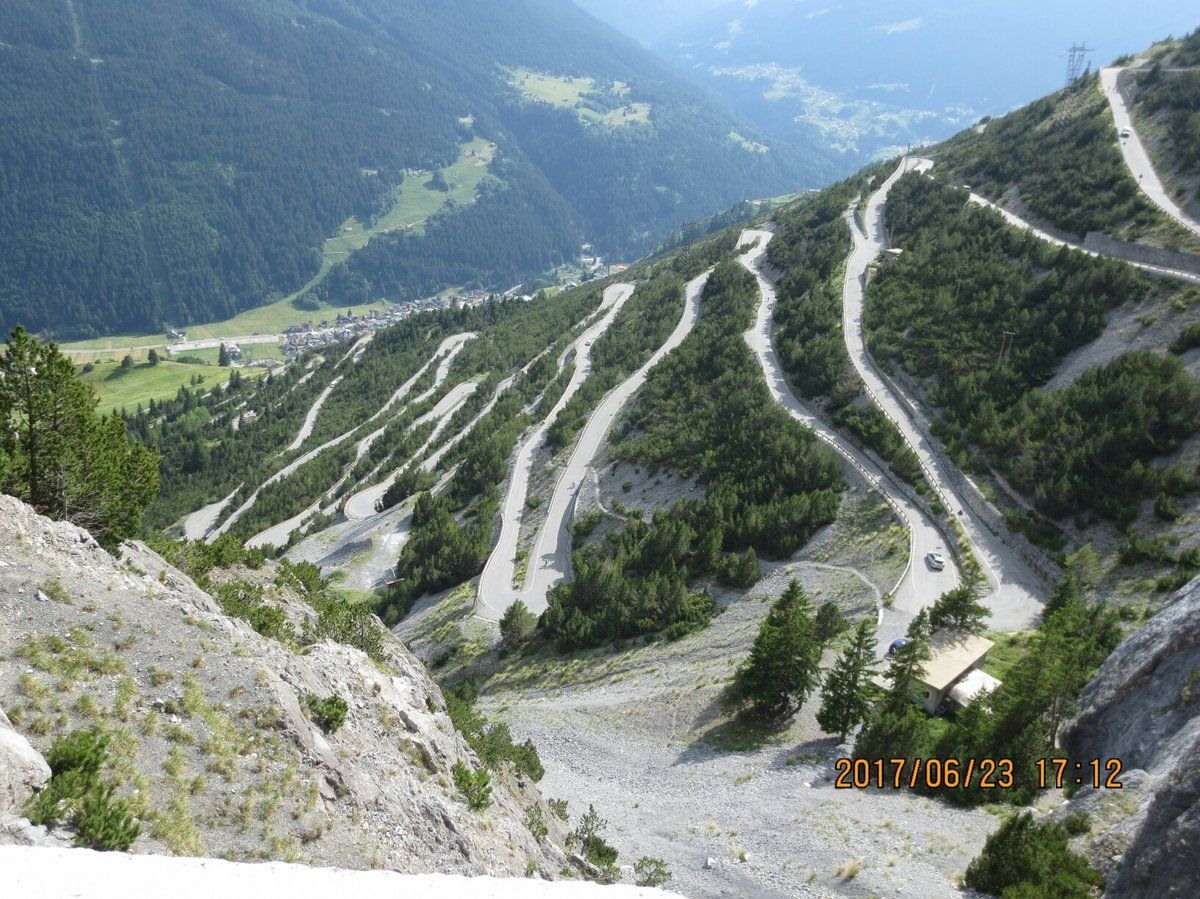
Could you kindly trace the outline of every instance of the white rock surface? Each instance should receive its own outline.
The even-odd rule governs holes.
[[[278,895],[294,899],[327,899],[344,896],[359,899],[458,899],[520,899],[544,897],[555,899],[668,899],[679,894],[630,886],[603,887],[581,881],[552,882],[530,879],[469,878],[451,875],[406,875],[382,871],[352,871],[277,863],[245,864],[212,859],[125,855],[77,849],[0,847],[0,871],[4,871],[5,894],[30,899],[131,899],[168,894],[174,899],[261,899]]]
[[[41,790],[50,779],[51,771],[45,760],[22,735],[13,730],[7,717],[0,708],[0,818],[20,812],[29,798],[36,792]]]

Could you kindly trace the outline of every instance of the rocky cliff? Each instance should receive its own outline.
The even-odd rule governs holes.
[[[56,738],[75,729],[99,727],[111,734],[106,776],[117,782],[143,825],[134,853],[218,856],[239,861],[274,859],[358,869],[376,867],[405,872],[523,877],[535,871],[554,876],[564,867],[563,826],[533,784],[509,766],[491,773],[492,803],[482,811],[471,811],[453,781],[456,762],[478,771],[481,763],[447,717],[443,696],[415,657],[388,635],[381,664],[352,648],[329,641],[298,649],[260,635],[243,621],[230,617],[195,583],[141,544],[129,543],[115,559],[80,528],[47,520],[12,498],[0,496],[0,705],[8,714],[0,719],[0,843],[69,843],[70,832],[47,833],[18,820],[25,801],[50,776],[41,757]],[[305,712],[305,698],[338,694],[349,704],[344,725],[327,734]],[[526,817],[539,811],[550,832],[541,839],[532,835]],[[272,602],[297,604],[283,589],[269,589]]]
[[[1074,759],[1120,758],[1126,770],[1122,791],[1084,790],[1072,805],[1090,812],[1095,828],[1089,847],[1094,860],[1107,869],[1106,897],[1200,896],[1200,868],[1195,861],[1200,850],[1200,577],[1176,593],[1169,602],[1146,626],[1123,641],[1083,692],[1079,714],[1064,732],[1064,746]]]

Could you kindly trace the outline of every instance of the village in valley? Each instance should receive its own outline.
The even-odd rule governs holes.
[[[391,303],[386,308],[357,313],[350,309],[336,314],[333,319],[311,320],[289,326],[281,334],[227,339],[220,342],[221,356],[232,365],[277,368],[308,350],[352,340],[396,324],[418,313],[480,306],[490,300],[498,302],[515,298],[527,302],[538,292],[519,284],[502,293],[489,292],[481,289],[448,291],[436,296]],[[584,282],[625,270],[628,265],[608,265],[602,256],[595,254],[591,244],[583,244],[577,261],[559,272],[563,289],[574,289]],[[284,359],[262,358],[250,359],[240,344],[279,340],[279,350]],[[186,331],[170,329],[166,333],[170,343],[167,351],[173,355],[192,349]]]

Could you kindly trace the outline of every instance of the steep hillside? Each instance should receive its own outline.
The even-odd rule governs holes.
[[[1195,217],[1200,215],[1200,101],[1200,35],[1199,30],[1182,40],[1165,42],[1146,54],[1146,63],[1120,74],[1117,87],[1128,96],[1138,131],[1164,181],[1175,197]]]
[[[1194,581],[1172,597],[1162,610],[1142,629],[1119,646],[1081,696],[1080,711],[1064,732],[1063,744],[1077,757],[1119,758],[1125,767],[1128,787],[1118,800],[1095,789],[1081,791],[1074,805],[1087,810],[1100,825],[1084,841],[1100,867],[1109,871],[1105,895],[1114,898],[1153,895],[1186,895],[1200,890],[1200,872],[1184,860],[1197,839],[1200,774],[1196,766],[1200,719],[1196,690],[1200,658],[1194,637],[1200,627],[1200,581]]]
[[[95,727],[108,736],[107,757],[100,772],[140,825],[137,852],[219,856],[232,860],[277,859],[352,868],[523,877],[535,869],[555,876],[566,861],[561,846],[565,830],[527,775],[505,762],[492,769],[490,800],[472,810],[460,788],[456,765],[471,773],[486,769],[451,721],[445,699],[410,652],[376,624],[361,622],[374,636],[370,655],[330,638],[325,614],[310,605],[294,571],[273,566],[212,573],[211,595],[142,544],[125,544],[120,559],[111,557],[76,526],[51,523],[9,496],[0,499],[0,703],[14,727],[44,753],[72,732]],[[2,793],[0,842],[96,839],[96,831],[7,827],[25,801]],[[323,719],[312,699],[343,698],[344,721]],[[535,809],[549,827],[546,837],[535,837],[525,822]]]
[[[600,252],[626,258],[644,251],[676,227],[747,197],[784,193],[821,175],[820,162],[753,142],[753,135],[635,46],[563,0],[527,0],[501,7],[478,0],[407,4],[362,0],[166,3],[148,10],[126,0],[22,0],[0,26],[0,180],[0,329],[22,321],[32,329],[81,336],[225,319],[239,311],[320,286],[309,305],[426,295],[453,284],[513,285],[575,258],[585,239]],[[522,92],[518,71],[543,80],[549,93]]]

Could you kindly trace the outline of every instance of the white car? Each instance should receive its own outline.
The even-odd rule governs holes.
[[[1123,139],[1131,137],[1131,129],[1127,128],[1123,128],[1120,132],[1120,137]]]
[[[940,552],[930,552],[926,557],[927,564],[930,569],[936,571],[942,571],[945,567],[945,558]]]

